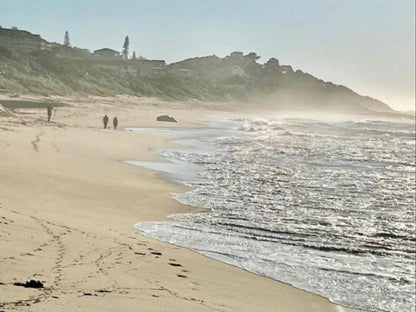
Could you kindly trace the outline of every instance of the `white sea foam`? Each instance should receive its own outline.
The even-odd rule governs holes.
[[[415,134],[413,125],[381,121],[343,121],[333,122],[296,119],[274,120],[254,118],[236,118],[218,123],[223,129],[197,130],[184,130],[179,134],[196,147],[158,151],[179,166],[174,169],[182,173],[177,179],[190,186],[193,191],[174,195],[180,202],[205,209],[202,213],[173,215],[172,222],[136,224],[144,234],[178,245],[188,247],[208,256],[325,296],[342,305],[372,311],[411,311],[415,303],[415,236],[414,227],[415,189],[414,162]]]

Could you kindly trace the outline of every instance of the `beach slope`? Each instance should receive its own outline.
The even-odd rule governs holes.
[[[116,113],[121,126],[161,126],[155,120],[156,116],[163,113],[171,114],[179,120],[179,126],[195,126],[196,118],[210,112],[188,108],[186,104],[116,98],[112,99],[66,99],[69,106],[59,108],[52,116],[52,122],[47,123],[45,109],[17,110],[13,116],[0,117],[0,310],[13,311],[331,311],[337,311],[337,307],[324,298],[207,258],[191,251],[144,237],[132,226],[139,221],[164,220],[169,214],[191,210],[171,198],[171,193],[187,191],[185,187],[162,181],[153,171],[129,165],[121,161],[128,159],[161,160],[150,152],[151,147],[170,146],[169,137],[101,129],[100,121],[105,112],[112,118]],[[42,281],[44,288],[37,289],[18,286],[31,279]]]

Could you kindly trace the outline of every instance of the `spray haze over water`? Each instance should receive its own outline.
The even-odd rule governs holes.
[[[190,167],[175,171],[169,170],[172,178],[191,186],[192,190],[183,194],[176,194],[175,198],[185,204],[206,209],[201,213],[173,215],[171,222],[136,224],[145,234],[178,245],[188,247],[208,256],[325,296],[339,304],[368,311],[412,311],[415,303],[415,247],[414,220],[415,182],[414,169],[415,133],[413,124],[383,121],[321,121],[302,119],[265,119],[242,117],[216,122],[216,128],[171,132],[183,136],[178,141],[194,147],[159,151],[179,167],[189,163]],[[151,166],[151,163],[139,162],[138,165]]]

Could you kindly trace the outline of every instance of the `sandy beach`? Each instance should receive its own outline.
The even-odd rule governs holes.
[[[11,116],[0,116],[0,311],[321,311],[336,311],[340,309],[324,298],[205,257],[186,249],[156,241],[143,236],[133,226],[136,222],[162,220],[169,214],[192,210],[171,198],[171,193],[187,191],[185,187],[161,180],[154,171],[126,164],[122,159],[163,160],[153,153],[150,148],[173,146],[168,136],[109,129],[102,129],[101,118],[105,114],[118,117],[120,127],[139,126],[198,127],[205,115],[219,114],[220,105],[195,102],[163,102],[155,99],[121,97],[111,98],[88,97],[84,98],[55,98],[68,105],[56,109],[48,124],[45,109],[21,109]],[[33,289],[14,285],[32,279],[42,281],[44,289]],[[155,117],[162,114],[170,114],[179,120],[177,124],[156,122]]]

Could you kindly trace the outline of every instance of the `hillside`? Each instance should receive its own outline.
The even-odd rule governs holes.
[[[373,112],[394,112],[389,106],[375,99],[361,96],[346,87],[323,81],[299,70],[294,71],[291,66],[280,65],[278,60],[273,58],[263,65],[258,63],[258,57],[254,52],[244,56],[241,52],[234,52],[229,56],[222,58],[213,56],[194,58],[161,67],[152,67],[152,62],[144,60],[101,60],[86,56],[75,57],[54,51],[26,52],[0,47],[0,93],[7,94],[66,95],[89,95],[110,96],[118,94],[141,96],[152,96],[177,100],[196,99],[206,101],[237,101],[287,110],[324,110],[330,112],[368,113]]]

